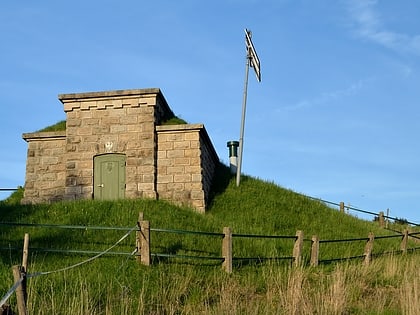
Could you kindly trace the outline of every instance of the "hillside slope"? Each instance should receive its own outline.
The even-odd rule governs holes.
[[[109,224],[119,226],[128,226],[136,222],[138,211],[144,212],[146,218],[152,221],[157,225],[168,228],[204,228],[208,229],[229,226],[239,233],[252,233],[292,235],[298,230],[304,230],[306,235],[316,234],[321,238],[357,237],[372,231],[384,235],[384,230],[378,228],[376,223],[359,219],[350,215],[344,214],[322,203],[269,182],[248,176],[243,176],[239,187],[236,187],[235,180],[226,166],[220,165],[213,188],[213,196],[206,214],[201,215],[188,208],[180,207],[164,201],[145,200],[91,201],[81,201],[34,205],[20,205],[19,200],[22,195],[22,189],[10,196],[8,200],[0,202],[0,211],[1,221],[13,221],[66,224],[79,224],[92,225]]]
[[[218,179],[215,195],[207,215],[217,219],[232,227],[235,231],[243,233],[249,232],[254,233],[294,235],[297,230],[303,230],[306,235],[317,234],[320,238],[333,239],[366,235],[370,232],[380,235],[388,232],[378,228],[376,223],[359,219],[353,216],[342,213],[328,206],[324,203],[314,200],[303,195],[281,187],[275,184],[252,177],[243,176],[238,188],[234,179],[228,175],[227,170],[222,167],[219,171]],[[216,190],[221,187],[221,191]]]
[[[305,238],[310,240],[312,235],[316,235],[322,240],[331,240],[355,238],[367,238],[369,231],[377,235],[393,235],[394,233],[380,228],[377,223],[361,220],[328,207],[324,204],[271,183],[247,176],[243,177],[240,186],[236,187],[235,180],[227,167],[221,165],[218,171],[209,208],[206,214],[200,214],[189,208],[179,207],[164,201],[146,200],[88,201],[79,201],[37,205],[16,205],[16,196],[12,196],[9,201],[1,203],[0,214],[2,222],[15,222],[47,224],[119,227],[130,227],[135,226],[140,211],[144,214],[144,218],[150,221],[152,228],[175,229],[194,231],[221,233],[224,227],[231,227],[234,233],[294,236],[297,230],[303,231]],[[52,246],[71,248],[74,242],[82,243],[86,236],[75,233],[70,239],[67,235],[68,231],[52,232],[46,229],[32,229],[33,239],[32,244],[39,247]],[[173,235],[160,235],[155,243],[159,251],[176,253],[189,253],[188,244],[207,248],[209,253],[217,253],[219,245],[209,246],[206,239],[182,241],[183,246],[176,245],[177,250],[174,252]],[[289,241],[280,244],[274,243],[267,247],[259,244],[249,245],[250,241],[242,240],[236,243],[236,247],[241,255],[262,256],[282,248],[283,254],[290,252],[293,243]],[[324,256],[330,257],[333,252],[341,255],[362,254],[364,244],[353,243],[339,248],[328,245],[323,246]],[[4,227],[1,233],[6,244],[0,244],[2,247],[12,244],[18,248],[23,234],[28,228]],[[383,240],[374,247],[378,251],[398,249],[399,239]],[[108,238],[111,243],[118,233],[103,235],[92,233],[104,243]],[[306,247],[311,245],[306,243]]]
[[[202,231],[220,233],[225,225],[233,228],[234,233],[266,235],[295,235],[297,229],[305,232],[304,261],[307,265],[311,234],[316,234],[322,239],[365,238],[370,231],[380,236],[392,233],[379,228],[377,223],[360,220],[299,194],[255,178],[244,176],[239,188],[226,166],[221,166],[218,172],[211,204],[205,215],[188,208],[179,207],[164,201],[149,200],[79,201],[37,205],[21,205],[17,203],[21,195],[21,190],[0,204],[0,296],[14,284],[10,266],[21,263],[23,233],[30,233],[29,273],[49,272],[29,279],[28,307],[31,314],[67,314],[70,308],[73,314],[294,314],[386,314],[415,314],[418,309],[419,255],[392,256],[388,259],[378,259],[368,266],[363,266],[360,260],[343,264],[323,264],[315,268],[290,268],[290,260],[264,261],[264,257],[291,256],[294,239],[277,240],[234,237],[233,254],[235,259],[234,274],[223,273],[219,259],[190,259],[199,256],[218,258],[221,254],[221,237],[186,233],[184,231]],[[153,260],[152,267],[141,266],[130,254],[135,248],[135,232],[131,234],[112,251],[117,253],[89,261],[95,252],[106,250],[136,225],[140,211],[154,229],[151,233]],[[322,244],[320,258],[325,259],[362,254],[365,243],[363,239],[352,247],[344,243]],[[400,238],[381,240],[382,245],[374,247],[377,251],[399,249]],[[19,222],[33,225],[10,225],[4,222]],[[16,300],[14,294],[9,301],[15,310]],[[250,264],[244,258],[255,257]],[[86,250],[82,254],[73,250]],[[99,231],[93,227],[105,227]]]

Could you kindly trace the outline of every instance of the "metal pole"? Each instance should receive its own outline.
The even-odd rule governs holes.
[[[242,106],[242,110],[241,127],[240,132],[239,147],[238,162],[236,176],[236,184],[238,187],[240,183],[241,169],[242,165],[243,145],[244,130],[245,124],[246,105],[247,99],[247,95],[248,77],[250,62],[250,55],[248,50],[247,54],[247,58],[245,76],[244,89]]]

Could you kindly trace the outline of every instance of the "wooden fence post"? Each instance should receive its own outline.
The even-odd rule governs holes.
[[[293,255],[295,267],[301,265],[302,261],[302,254],[303,242],[303,238],[304,236],[303,231],[298,230],[296,233],[296,239],[293,250]]]
[[[340,211],[341,213],[345,213],[345,211],[344,202],[340,202]]]
[[[403,234],[402,242],[401,243],[400,248],[403,253],[404,254],[408,253],[407,252],[408,239],[409,233],[408,229],[404,229]]]
[[[232,251],[232,229],[229,227],[224,227],[223,230],[224,238],[223,236],[222,247],[222,256],[224,259],[223,264],[222,262],[222,267],[227,273],[231,273],[233,268],[232,267],[233,254]]]
[[[137,253],[136,259],[140,264],[141,262],[141,229],[140,222],[143,221],[143,212],[139,212],[139,214],[137,224],[138,229],[136,232],[136,245],[135,243],[136,251],[136,255]]]
[[[18,310],[19,315],[25,315],[27,314],[26,303],[26,299],[27,295],[26,290],[26,274],[22,267],[22,266],[15,265],[12,268],[14,279],[15,283],[16,282],[20,281],[21,277],[23,277],[23,280],[21,284],[17,287],[16,291],[16,295]]]
[[[27,273],[28,254],[29,250],[29,234],[27,233],[25,233],[24,238],[23,254],[22,259],[22,267],[24,272]]]
[[[25,233],[24,237],[24,241],[22,259],[22,269],[21,273],[23,277],[22,285],[23,297],[25,305],[25,309],[26,309],[27,301],[27,282],[26,278],[28,261],[29,251],[29,234]]]
[[[364,257],[365,255],[364,262],[367,266],[370,263],[371,259],[372,252],[373,248],[374,239],[374,235],[371,231],[368,236],[368,240],[366,245],[365,246]]]
[[[380,210],[378,219],[379,221],[379,225],[381,228],[385,227],[385,224],[384,213],[385,212],[381,211]]]
[[[313,235],[312,237],[311,256],[311,260],[310,262],[311,266],[318,266],[319,260],[319,239],[317,235]]]
[[[148,266],[151,264],[150,245],[150,222],[145,220],[141,220],[143,221],[140,221],[140,260],[142,264]]]

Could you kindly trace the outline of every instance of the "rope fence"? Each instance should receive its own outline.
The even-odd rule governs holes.
[[[17,280],[5,295],[4,295],[0,301],[0,308],[4,306],[7,301],[11,296],[17,289],[22,283],[24,279],[23,275],[22,277],[20,277],[18,281]]]
[[[90,230],[113,230],[126,231],[131,229],[132,228],[126,227],[114,227],[96,226],[74,225],[67,225],[45,224],[30,223],[8,222],[0,222],[0,226],[9,226],[30,227],[39,227],[48,228],[69,229]]]
[[[366,241],[369,239],[365,237],[366,238],[355,238],[343,239],[327,240],[319,240],[319,243],[330,243],[347,242],[351,242],[362,241]]]
[[[401,218],[394,217],[386,215],[382,212],[377,213],[372,211],[363,210],[349,205],[345,205],[344,202],[340,202],[340,203],[329,201],[319,198],[303,195],[304,196],[310,199],[318,201],[328,205],[338,206],[341,212],[344,212],[345,209],[349,210],[347,211],[352,211],[371,215],[375,218],[382,219],[392,220],[395,222],[397,222],[401,220]],[[416,226],[420,226],[420,224],[404,219],[404,222],[411,225]]]
[[[75,264],[62,268],[56,270],[43,272],[39,272],[27,275],[28,278],[51,274],[54,273],[63,272],[80,266],[90,262],[104,255],[109,252],[119,244],[126,238],[135,230],[138,229],[136,225],[135,227],[131,229],[120,238],[120,239],[107,249],[90,258]]]
[[[47,228],[85,230],[126,231],[123,237],[115,244],[109,248],[103,251],[93,250],[69,249],[56,249],[36,247],[29,248],[31,251],[38,252],[93,255],[95,256],[80,264],[88,262],[104,255],[113,255],[132,256],[134,252],[111,251],[134,231],[137,233],[134,253],[136,257],[141,257],[140,250],[142,247],[140,241],[144,236],[144,232],[138,224],[133,228],[125,227],[114,227],[96,226],[74,225],[38,224],[30,223],[0,222],[1,226],[18,227]],[[319,246],[324,244],[335,243],[368,242],[370,237],[338,239],[323,239],[319,240],[314,235],[311,240],[303,238],[303,233],[301,236],[295,235],[275,235],[253,234],[231,233],[230,238],[234,239],[289,240],[294,242],[298,249],[294,248],[295,253],[292,255],[283,255],[275,257],[231,257],[235,261],[256,261],[279,260],[296,260],[299,255],[296,253],[301,245],[297,246],[296,242],[311,242],[311,248],[316,243],[319,253]],[[210,236],[224,240],[226,237],[226,233],[208,232],[175,229],[155,228],[150,228],[150,225],[148,231],[150,239],[150,232],[163,233],[168,233],[180,235]],[[220,256],[216,253],[213,255],[192,255],[162,252],[149,252],[150,257],[191,259],[225,261],[224,255]],[[375,236],[375,240],[399,238],[408,239],[408,237],[419,239],[420,232],[406,232],[391,235]],[[318,260],[318,262],[326,262],[364,257],[366,255],[356,255],[356,256],[333,258]],[[8,247],[2,246],[0,250],[19,250],[22,248],[9,246]],[[151,244],[149,239],[147,247],[150,249]],[[409,250],[405,244],[405,251]],[[317,264],[314,261],[310,264]],[[313,252],[310,256],[314,256]]]
[[[173,258],[186,259],[209,260],[218,262],[227,263],[231,266],[233,261],[239,262],[254,261],[258,262],[280,260],[289,260],[297,264],[302,263],[303,242],[311,243],[310,264],[314,266],[323,263],[360,258],[366,258],[368,251],[371,256],[373,251],[365,249],[363,254],[344,257],[335,257],[319,259],[320,247],[326,244],[341,243],[347,244],[357,242],[370,242],[388,239],[402,238],[399,252],[416,251],[419,248],[408,248],[407,243],[409,237],[417,239],[420,232],[415,232],[409,233],[407,230],[402,233],[392,235],[372,236],[356,238],[336,239],[320,239],[315,235],[310,239],[303,238],[303,232],[297,231],[296,235],[274,235],[254,234],[232,233],[231,228],[225,228],[224,233],[196,231],[175,229],[151,228],[149,221],[141,221],[136,226],[131,228],[125,227],[114,227],[94,226],[42,224],[7,222],[0,222],[0,225],[14,227],[19,227],[45,228],[87,230],[107,230],[126,231],[123,237],[110,247],[103,251],[93,250],[67,249],[56,249],[36,247],[30,248],[30,251],[69,254],[75,254],[94,255],[94,256],[69,268],[73,268],[91,261],[105,255],[114,255],[135,256],[142,264],[151,265],[151,258]],[[153,245],[150,240],[150,232],[176,234],[182,237],[186,235],[215,237],[222,240],[222,254],[218,253],[192,255],[187,253],[188,249],[184,248],[176,248],[174,252],[158,252],[151,249]],[[293,247],[292,254],[285,252],[279,255],[275,255],[271,257],[264,257],[260,255],[255,257],[237,256],[233,256],[233,241],[238,239],[277,240],[281,240],[290,241],[290,247]],[[130,235],[134,231],[136,231],[136,242],[134,251],[130,252],[120,251],[111,251],[120,243]],[[0,250],[20,250],[19,247],[0,247]],[[43,272],[35,275],[42,275],[52,273],[52,272]],[[147,222],[147,227],[142,227],[141,222]],[[54,272],[59,272],[66,269],[60,269]],[[382,253],[374,253],[375,257]],[[179,250],[185,251],[186,253],[180,253]],[[394,249],[392,253],[398,252]]]
[[[211,236],[215,236],[222,237],[225,235],[222,233],[209,232],[195,231],[191,231],[175,229],[171,229],[155,228],[151,228],[150,231],[161,232],[171,233],[178,234],[185,234],[196,235]]]
[[[236,233],[232,234],[233,237],[246,238],[253,238],[272,239],[295,239],[298,237],[294,236],[290,236],[276,235],[269,235],[251,234],[237,234]]]
[[[19,314],[26,314],[26,301],[27,297],[26,290],[26,285],[24,286],[26,279],[67,271],[78,267],[88,263],[108,253],[130,235],[134,230],[139,230],[137,225],[128,231],[118,240],[114,244],[103,251],[98,253],[94,256],[82,261],[75,264],[54,270],[49,271],[37,272],[28,274],[26,270],[26,266],[13,266],[13,271],[15,278],[15,282],[8,292],[4,295],[0,301],[0,307],[2,307],[16,290],[17,295]],[[25,242],[23,251],[24,253],[24,257],[26,256],[29,249],[29,245]],[[17,290],[20,288],[23,292],[23,294],[18,294]],[[137,252],[137,248],[130,254],[133,255]],[[25,239],[30,237],[26,234]],[[16,274],[18,274],[18,278],[16,281]],[[73,251],[78,253],[81,251]],[[23,261],[27,260],[23,257]],[[26,264],[24,261],[22,265]],[[33,248],[30,250],[34,250]]]
[[[419,239],[420,232],[409,232],[407,228],[403,232],[391,231],[398,234],[374,236],[371,232],[367,237],[340,239],[320,239],[314,234],[311,239],[304,238],[304,231],[296,231],[296,235],[275,235],[253,234],[234,233],[230,227],[223,227],[223,233],[159,228],[151,228],[149,221],[143,220],[143,214],[139,213],[139,222],[133,227],[116,227],[73,225],[39,224],[34,223],[0,222],[0,226],[39,228],[48,228],[68,230],[99,231],[125,231],[125,234],[104,251],[90,250],[58,249],[49,249],[33,247],[24,244],[24,252],[27,257],[28,251],[73,254],[85,254],[94,256],[72,265],[57,269],[56,270],[28,273],[26,267],[14,266],[14,273],[15,281],[13,285],[0,300],[0,308],[4,305],[13,293],[21,290],[20,307],[24,307],[25,301],[26,279],[62,272],[78,267],[93,261],[104,255],[117,255],[134,256],[141,264],[149,266],[152,262],[151,258],[206,260],[221,263],[222,269],[229,273],[233,271],[233,262],[254,262],[261,263],[267,261],[277,261],[286,260],[297,266],[305,264],[305,257],[310,257],[309,263],[312,267],[320,264],[355,259],[362,259],[365,264],[369,264],[372,258],[390,254],[413,252],[418,251],[420,247],[413,247],[409,248],[408,243],[409,238]],[[221,253],[201,254],[207,251],[200,250],[201,255],[191,255],[187,253],[171,252],[160,252],[152,251],[152,244],[150,236],[150,232],[157,233],[175,234],[181,237],[189,236],[208,237],[213,237],[221,240]],[[240,240],[280,240],[288,242],[291,252],[283,252],[279,255],[268,257],[260,256],[252,257],[234,256],[233,241]],[[365,242],[363,253],[342,257],[319,258],[321,246],[328,244],[341,243],[347,244],[357,242]],[[374,241],[401,238],[399,249],[373,253]],[[134,232],[136,233],[134,250],[130,252],[112,251]],[[310,243],[310,256],[304,256],[304,243]],[[0,247],[0,250],[21,250],[21,247]],[[194,251],[194,250],[180,247],[175,250]]]

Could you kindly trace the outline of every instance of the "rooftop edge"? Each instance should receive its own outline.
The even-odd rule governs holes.
[[[134,95],[155,94],[159,94],[163,97],[161,90],[158,88],[147,88],[143,89],[133,89],[115,90],[107,91],[91,92],[73,93],[59,94],[58,99],[62,102],[74,100],[84,99],[97,98],[108,97],[129,96]]]

